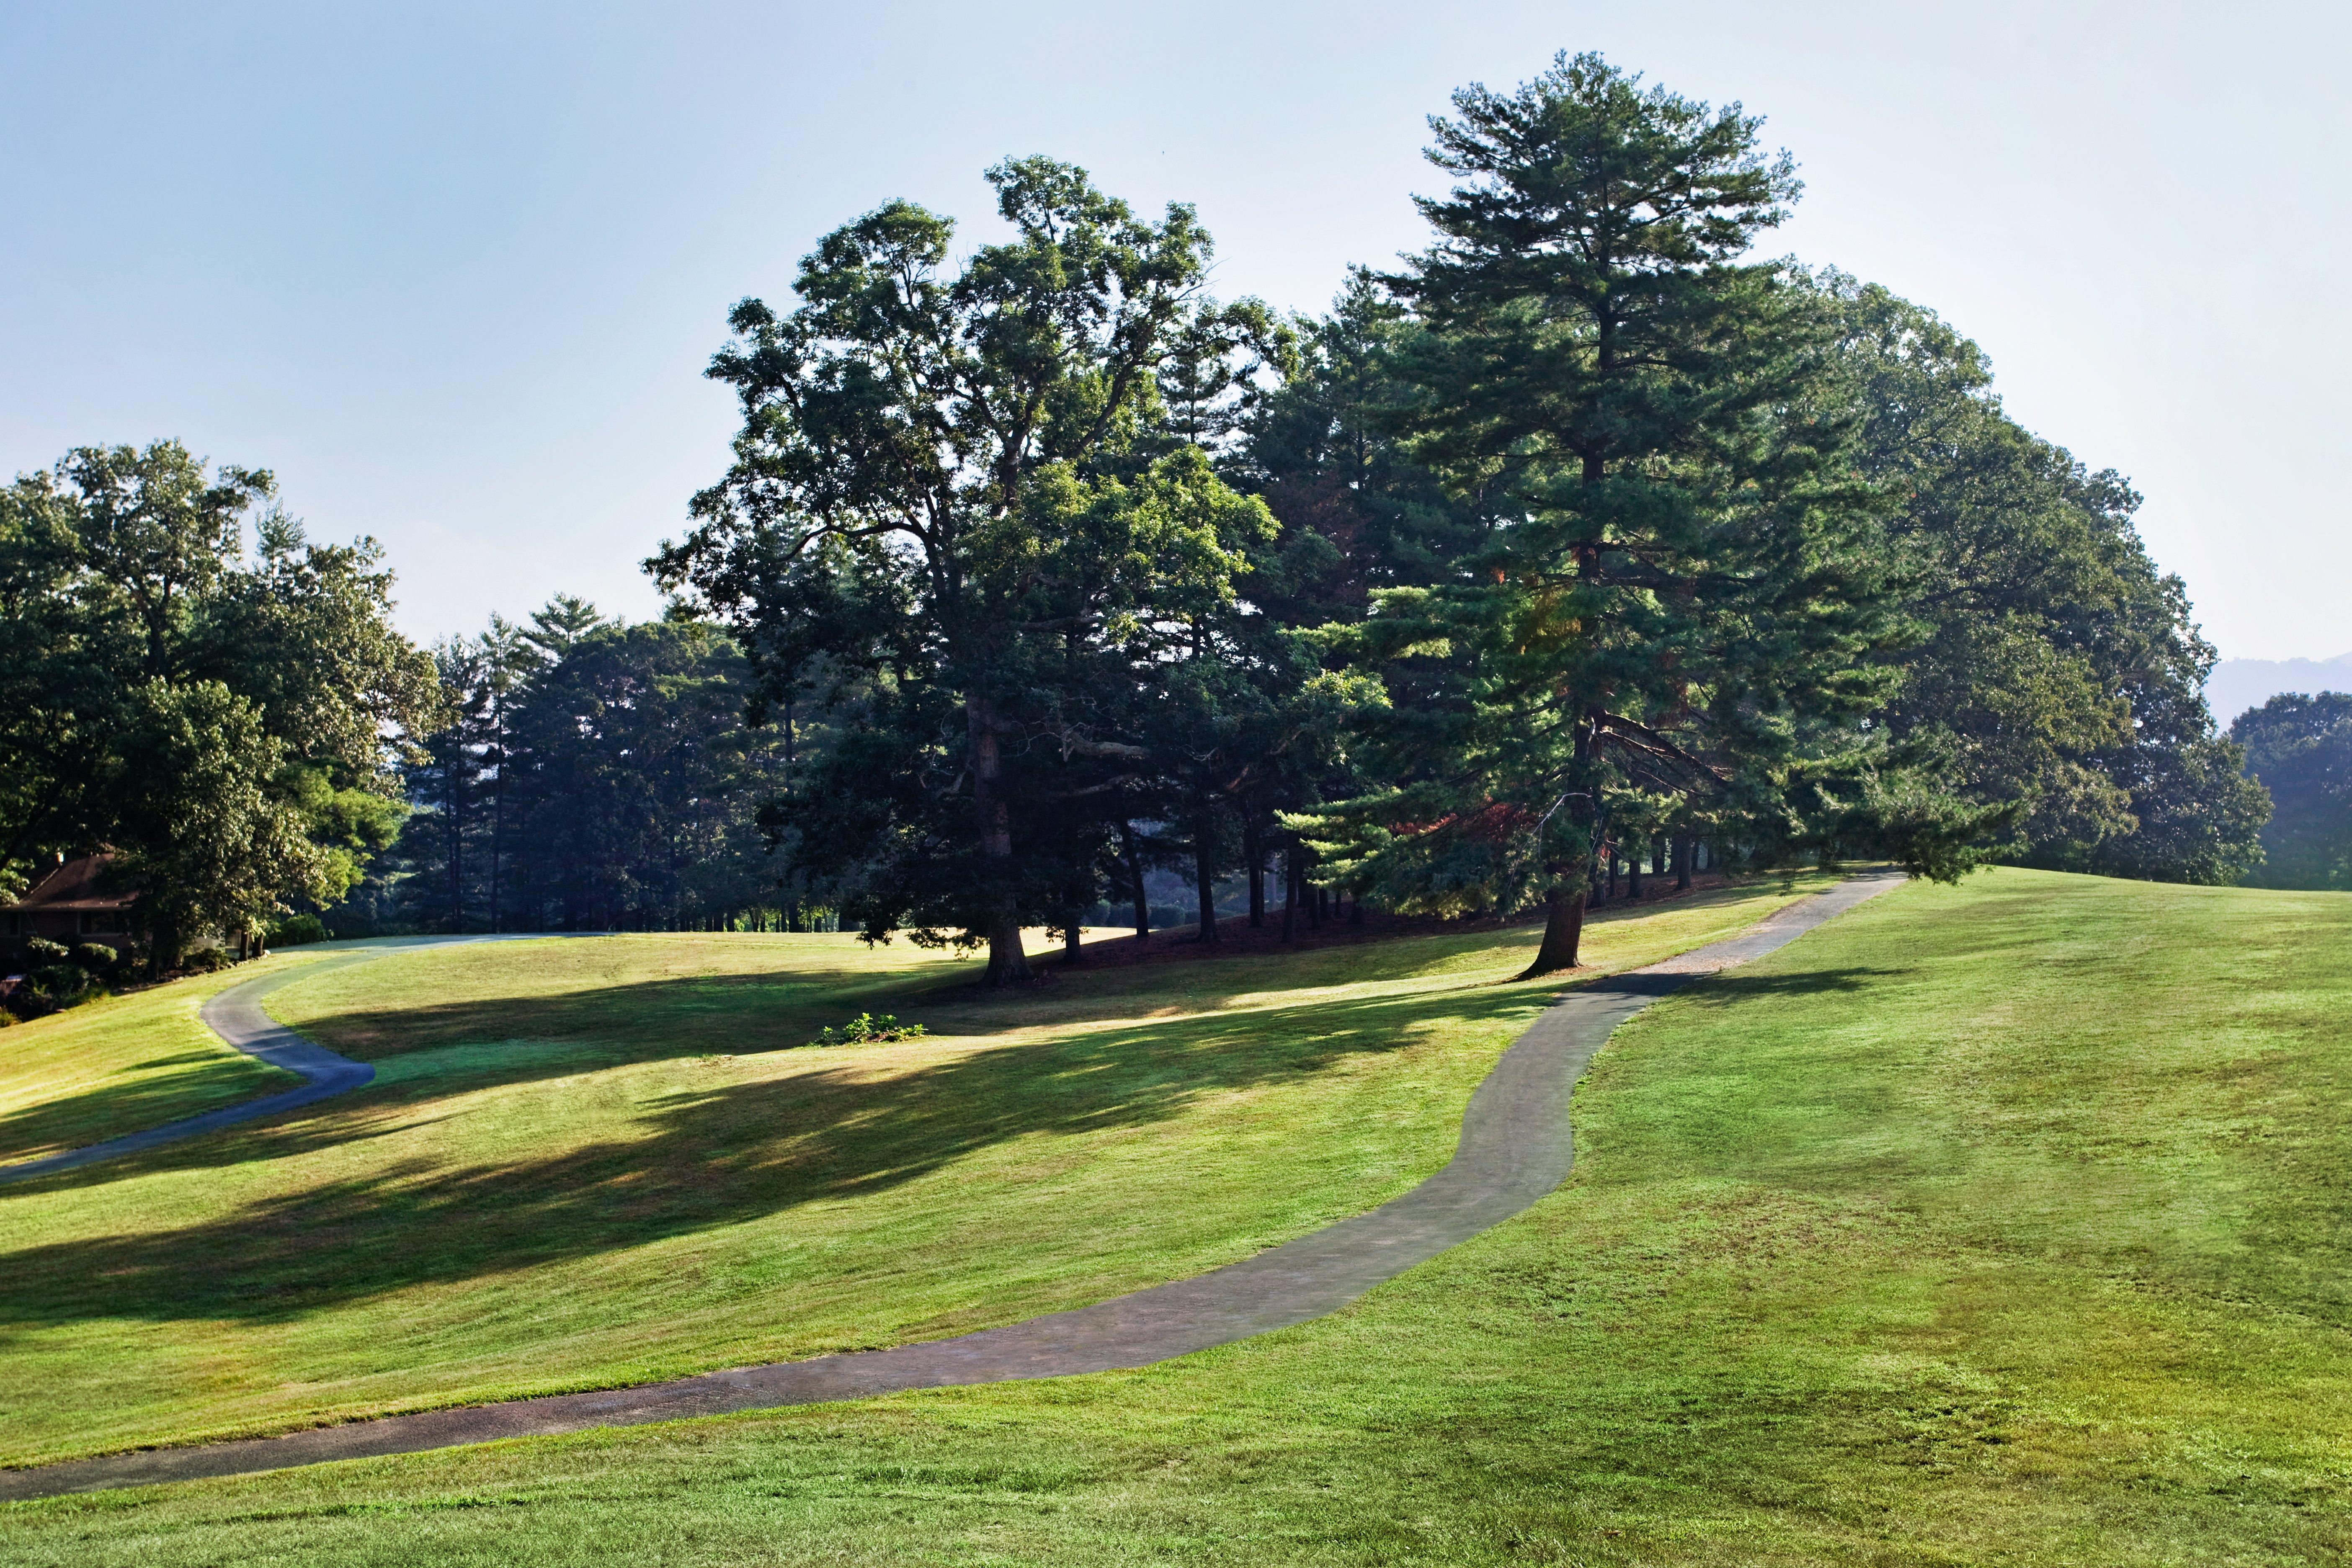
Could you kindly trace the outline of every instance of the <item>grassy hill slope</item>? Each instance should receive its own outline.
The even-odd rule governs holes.
[[[1577,1175],[1546,1204],[1317,1323],[1134,1373],[928,1394],[16,1507],[1,1550],[18,1563],[2331,1563],[2352,1547],[2352,1328],[2346,1298],[2352,1131],[2352,897],[2172,888],[2006,870],[1950,888],[1902,889],[1763,962],[1662,1004],[1620,1034],[1580,1091]]]
[[[1512,983],[1538,933],[1529,929],[1438,936],[1276,957],[1099,970],[1009,999],[973,991],[977,964],[833,936],[663,936],[493,944],[411,952],[304,974],[268,998],[278,1016],[379,1068],[376,1084],[282,1120],[0,1191],[0,1459],[10,1463],[296,1426],[375,1413],[628,1383],[958,1333],[1197,1273],[1386,1200],[1444,1163],[1471,1089],[1557,984]],[[1742,928],[1786,900],[1771,885],[1672,902],[1595,925],[1590,956],[1606,968],[1640,964]],[[893,1045],[798,1049],[822,1027],[867,1008],[923,1021],[929,1037]]]

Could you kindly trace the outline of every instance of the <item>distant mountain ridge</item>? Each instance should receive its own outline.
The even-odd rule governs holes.
[[[2218,724],[2225,731],[2234,718],[2281,692],[2352,691],[2352,652],[2326,659],[2293,658],[2284,660],[2224,659],[2217,663],[2205,684],[2208,704]]]

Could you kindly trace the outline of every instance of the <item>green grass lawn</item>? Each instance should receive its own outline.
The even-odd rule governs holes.
[[[229,973],[191,979],[91,1003],[38,1021],[0,1030],[0,1164],[33,1159],[297,1085],[299,1078],[232,1050],[202,1025],[197,1015],[203,1003],[229,985],[304,963],[311,954],[279,954]]]
[[[917,1394],[13,1506],[0,1551],[21,1563],[2326,1563],[2352,1552],[2352,1235],[2345,1225],[2352,1149],[2352,897],[2196,889],[2005,870],[1953,888],[1906,887],[1766,960],[1663,1003],[1618,1035],[1577,1095],[1580,1158],[1573,1180],[1538,1207],[1315,1323],[1136,1373]],[[1453,1004],[1391,971],[1356,1006],[1421,995],[1423,1041],[1475,1027],[1453,1007],[1524,993],[1470,984]],[[1313,1098],[1361,1096],[1366,1056],[1332,1051],[1301,1071]],[[1286,1167],[1316,1152],[1281,1139],[1255,1151],[1270,1210],[1298,1215]],[[1414,1089],[1451,1118],[1474,1071],[1436,1049]],[[1152,1053],[1152,1037],[1122,1025],[1076,1033],[1123,1058]],[[1185,1005],[1188,1028],[1265,1005],[1240,994]],[[1465,949],[1422,965],[1470,983],[1499,967]],[[1328,1121],[1294,1113],[1291,1132],[1343,1137],[1375,1100]],[[1183,1191],[1222,1206],[1223,1181],[1203,1162]],[[1217,1099],[1202,1092],[1171,1117],[1187,1126]],[[990,1223],[1025,1224],[1000,1190]],[[983,1169],[987,1148],[967,1147],[951,1165]],[[1150,1223],[1186,1226],[1163,1198]]]
[[[408,952],[297,974],[268,1001],[278,1018],[379,1068],[375,1085],[293,1116],[0,1192],[0,1461],[17,1463],[526,1394],[604,1386],[954,1333],[1079,1304],[1218,1266],[1387,1199],[1444,1163],[1470,1090],[1557,985],[1512,983],[1537,936],[1525,928],[1198,963],[1097,970],[1009,999],[976,991],[977,963],[833,936],[702,935],[555,940]],[[1602,968],[1643,963],[1740,929],[1786,899],[1769,885],[1680,900],[1594,925],[1588,956]],[[929,1037],[892,1045],[800,1048],[819,1028],[870,1008],[926,1024]]]

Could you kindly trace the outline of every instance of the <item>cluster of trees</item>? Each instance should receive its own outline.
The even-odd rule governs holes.
[[[2352,694],[2323,691],[2315,695],[2281,694],[2240,716],[2231,725],[2231,738],[2245,748],[2248,768],[2267,788],[2274,812],[2261,834],[2266,860],[2247,879],[2256,885],[2278,888],[2352,890]]]
[[[139,910],[155,968],[171,968],[191,941],[210,932],[255,935],[293,899],[331,904],[361,879],[370,857],[394,840],[405,814],[401,738],[437,728],[439,689],[430,660],[391,626],[388,575],[374,543],[316,544],[273,502],[274,480],[265,470],[208,467],[174,442],[81,449],[0,491],[0,889],[14,893],[63,854],[110,847],[120,880],[144,892]]]
[[[1147,878],[1182,871],[1213,943],[1217,887],[1244,874],[1253,921],[1326,888],[1406,912],[1549,912],[1538,969],[1574,963],[1583,914],[1617,861],[1878,854],[1947,879],[1988,858],[2164,879],[2229,883],[2260,862],[2270,805],[2242,749],[2283,803],[2268,840],[2273,875],[2346,881],[2345,699],[2282,699],[2218,736],[2200,692],[2213,655],[2134,531],[2135,494],[2009,418],[1978,347],[1925,309],[1848,277],[1754,258],[1800,188],[1751,116],[1688,101],[1586,55],[1507,93],[1468,88],[1432,127],[1449,192],[1420,201],[1433,239],[1393,273],[1358,272],[1318,320],[1209,295],[1210,241],[1189,206],[1142,216],[1070,165],[1029,157],[988,171],[1010,237],[958,258],[948,219],[894,202],[826,237],[801,265],[790,310],[746,300],[710,372],[740,398],[733,463],[647,566],[672,598],[663,620],[623,626],[574,599],[423,651],[394,634],[374,546],[317,546],[272,505],[268,474],[201,465],[177,446],[79,451],[0,495],[0,874],[18,882],[59,849],[113,847],[168,951],[201,927],[247,931],[279,911],[351,901],[339,929],[520,930],[829,923],[988,949],[992,982],[1026,978],[1022,928],[1076,929],[1108,900],[1148,927]]]
[[[1022,925],[1060,926],[1168,858],[1189,859],[1206,913],[1216,878],[1282,866],[1404,910],[1550,910],[1539,969],[1574,963],[1582,913],[1611,856],[1663,842],[1884,854],[1947,878],[1988,856],[2186,880],[2232,881],[2254,860],[2266,805],[2199,694],[2212,656],[2132,530],[2136,496],[2007,419],[1974,344],[1885,290],[1749,257],[1799,191],[1788,156],[1764,154],[1754,118],[1687,101],[1585,56],[1508,93],[1465,89],[1431,153],[1458,184],[1421,205],[1436,239],[1396,274],[1359,274],[1325,320],[1291,321],[1204,292],[1209,241],[1185,206],[1145,220],[1068,166],[1030,158],[989,172],[1013,237],[953,263],[947,220],[897,202],[827,237],[802,266],[791,310],[746,300],[710,373],[738,389],[744,420],[730,473],[695,500],[696,527],[649,563],[688,614],[725,624],[746,657],[754,721],[788,703],[824,714],[829,737],[764,816],[785,862],[871,933],[989,946],[992,981],[1023,978]]]
[[[520,626],[495,616],[481,636],[446,640],[432,650],[448,723],[427,736],[405,772],[406,787],[417,809],[395,850],[334,921],[337,929],[476,931],[682,929],[802,924],[812,916],[769,855],[758,817],[761,805],[786,784],[810,728],[788,712],[758,728],[743,723],[747,664],[731,641],[706,624],[678,618],[631,626],[607,620],[577,597],[559,596]]]

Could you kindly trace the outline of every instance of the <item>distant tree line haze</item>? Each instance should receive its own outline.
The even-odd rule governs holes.
[[[2352,890],[2352,693],[2323,692],[2315,695],[2284,693],[2241,715],[2231,725],[2231,737],[2246,749],[2248,766],[2267,788],[2274,806],[2262,834],[2265,860],[2245,879],[2256,885],[2278,888]]]
[[[623,626],[573,598],[421,651],[393,634],[373,546],[319,547],[272,506],[268,475],[202,466],[177,447],[82,451],[12,488],[1,521],[0,854],[18,881],[61,850],[110,846],[151,897],[159,945],[314,910],[339,931],[835,927],[985,951],[992,984],[1028,979],[1024,929],[1076,934],[1109,914],[1150,928],[1150,887],[1183,878],[1211,946],[1222,899],[1286,931],[1338,894],[1404,914],[1544,916],[1538,972],[1576,963],[1583,918],[1626,865],[1656,872],[1871,857],[1948,879],[1990,859],[2185,882],[2347,886],[2347,698],[2282,697],[2219,735],[2201,693],[2215,656],[2135,531],[2136,493],[2009,418],[1979,349],[1928,310],[1843,274],[1756,256],[1801,189],[1753,115],[1689,101],[1587,54],[1507,91],[1465,88],[1433,126],[1430,245],[1391,271],[1359,270],[1319,318],[1210,294],[1211,240],[1188,205],[1140,215],[1072,165],[1031,156],[987,170],[1008,238],[961,248],[946,217],[895,201],[820,239],[784,304],[741,301],[709,370],[740,402],[733,459],[646,565],[670,597],[663,620]]]
[[[579,598],[560,596],[519,626],[496,616],[480,637],[445,640],[432,650],[450,722],[428,737],[407,770],[408,794],[418,808],[394,853],[354,900],[345,927],[480,931],[803,927],[812,916],[783,863],[770,854],[759,822],[761,804],[789,784],[798,746],[811,743],[811,726],[781,713],[774,723],[746,725],[741,713],[751,690],[743,657],[725,636],[703,622],[673,620],[627,626],[607,621]]]

